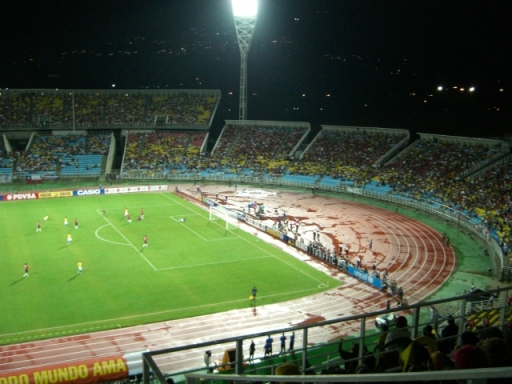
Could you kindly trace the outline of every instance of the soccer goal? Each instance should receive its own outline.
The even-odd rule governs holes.
[[[238,214],[236,212],[228,210],[228,209],[220,205],[215,206],[209,206],[209,222],[211,222],[222,227],[223,228],[228,231],[239,230]]]

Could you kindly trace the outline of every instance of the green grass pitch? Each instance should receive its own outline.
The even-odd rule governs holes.
[[[166,192],[48,199],[0,203],[2,255],[0,259],[0,305],[2,312],[0,319],[0,344],[6,344],[188,317],[248,307],[252,286],[258,287],[257,305],[269,304],[318,293],[341,283],[241,229],[225,230],[225,223],[220,220],[208,221],[208,212],[171,193]],[[128,208],[133,222],[129,224],[124,217],[124,207]],[[26,261],[29,266],[29,277],[23,277],[23,266]],[[145,212],[145,220],[136,221],[141,207]],[[83,262],[83,274],[77,274],[77,262]],[[148,236],[148,248],[142,248],[144,234]],[[36,223],[39,219],[42,231],[36,233]],[[74,218],[79,220],[79,229],[74,229]],[[72,235],[72,243],[67,245],[68,232]],[[64,226],[64,217],[69,219],[69,227]],[[178,222],[181,217],[186,217],[186,223]]]

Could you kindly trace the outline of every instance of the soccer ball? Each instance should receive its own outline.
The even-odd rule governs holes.
[[[184,223],[186,220],[186,218],[181,218],[180,217],[179,222]]]

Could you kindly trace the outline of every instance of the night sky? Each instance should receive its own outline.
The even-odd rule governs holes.
[[[507,0],[421,0],[260,0],[258,20],[248,60],[248,119],[253,120],[304,121],[314,124],[353,125],[399,128],[450,135],[488,137],[512,133],[512,2]],[[43,88],[112,89],[112,83],[118,89],[221,89],[222,101],[217,117],[221,119],[238,119],[238,101],[240,57],[230,0],[33,0],[1,0],[0,5],[0,88]]]

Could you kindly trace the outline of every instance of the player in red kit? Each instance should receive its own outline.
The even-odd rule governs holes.
[[[144,235],[143,240],[143,247],[148,247],[148,239],[147,235]]]

